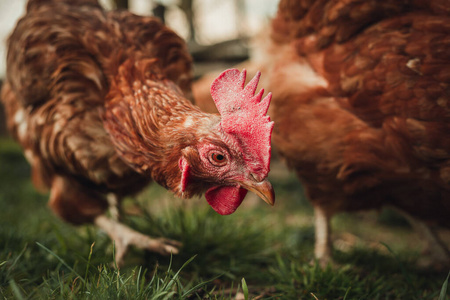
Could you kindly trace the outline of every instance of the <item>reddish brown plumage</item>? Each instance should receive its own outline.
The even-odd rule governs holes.
[[[216,189],[245,186],[268,196],[268,201],[273,203],[273,190],[266,179],[268,170],[258,166],[265,165],[270,156],[270,144],[260,145],[269,151],[266,157],[252,159],[252,153],[229,143],[230,134],[222,129],[220,115],[203,113],[190,102],[191,60],[184,41],[155,18],[137,16],[125,11],[104,11],[95,0],[62,1],[50,0],[29,0],[27,13],[18,23],[8,42],[7,77],[2,92],[2,98],[8,114],[8,125],[14,137],[20,142],[31,165],[35,185],[43,190],[50,189],[50,207],[65,220],[77,224],[94,221],[119,242],[123,242],[115,235],[117,224],[102,217],[107,207],[106,195],[113,192],[117,197],[137,193],[153,179],[179,196],[188,198],[212,188]],[[213,165],[208,156],[220,152],[226,159],[222,165]],[[173,251],[173,244],[155,247],[162,253]],[[222,198],[213,200],[219,202],[232,200]],[[183,182],[181,169],[186,166],[184,176]],[[239,138],[239,128],[233,134]],[[135,235],[135,240],[143,239],[140,235]],[[122,229],[127,235],[130,230]],[[149,249],[155,249],[154,242]]]
[[[275,123],[273,142],[288,164],[299,176],[313,205],[331,216],[337,212],[378,208],[384,205],[392,205],[428,223],[450,226],[450,10],[444,1],[427,1],[281,0],[278,12],[272,22],[270,37],[259,47],[254,63],[266,74],[264,86],[269,87],[273,95],[270,114]]]
[[[188,92],[190,76],[190,58],[181,39],[155,19],[138,17],[126,12],[105,12],[93,1],[75,8],[62,1],[29,1],[26,17],[20,20],[9,41],[7,76],[2,98],[8,111],[8,122],[10,130],[24,147],[25,153],[32,166],[34,183],[42,189],[53,188],[51,206],[62,197],[53,181],[60,174],[68,182],[79,182],[89,199],[90,189],[102,193],[107,191],[123,195],[137,192],[149,182],[150,178],[143,177],[125,163],[115,151],[108,133],[104,130],[101,116],[105,98],[112,78],[125,59],[131,56],[135,59],[146,57],[157,58],[162,77],[166,77],[181,86]],[[58,205],[57,212],[64,215],[71,213],[74,208],[69,205]],[[70,222],[79,223],[91,219],[76,215],[67,218]]]

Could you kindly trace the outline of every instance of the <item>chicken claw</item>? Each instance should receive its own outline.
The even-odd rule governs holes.
[[[121,266],[123,263],[123,259],[130,245],[132,245],[140,249],[152,251],[164,255],[175,254],[179,254],[179,249],[182,245],[180,242],[164,238],[152,238],[136,231],[115,220],[111,219],[104,215],[100,215],[95,220],[96,225],[107,233],[110,238],[115,242],[115,259],[117,266]]]

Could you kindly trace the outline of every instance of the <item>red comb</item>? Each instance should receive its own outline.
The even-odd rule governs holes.
[[[211,95],[221,116],[221,125],[224,131],[229,134],[234,136],[247,151],[251,153],[253,161],[258,165],[262,165],[266,176],[269,171],[270,157],[270,142],[273,125],[269,118],[266,114],[271,100],[271,92],[261,101],[264,89],[255,95],[255,93],[261,73],[258,71],[254,78],[245,86],[246,70],[240,72],[236,69],[229,69],[220,74],[211,85]]]

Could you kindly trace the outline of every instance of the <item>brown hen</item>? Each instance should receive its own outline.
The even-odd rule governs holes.
[[[184,199],[206,192],[207,202],[220,214],[231,214],[241,203],[249,189],[272,205],[274,201],[273,189],[266,178],[269,171],[270,153],[270,137],[273,124],[266,115],[271,96],[261,99],[261,92],[255,95],[259,74],[245,87],[245,71],[229,70],[222,73],[213,83],[211,90],[220,115],[203,113],[189,101],[191,77],[191,60],[183,40],[155,18],[137,16],[125,11],[104,11],[95,0],[62,1],[29,0],[25,17],[20,19],[8,42],[7,75],[2,94],[8,117],[8,125],[13,135],[23,147],[25,155],[32,167],[32,179],[37,188],[50,191],[49,205],[57,215],[74,224],[94,223],[105,231],[116,243],[116,261],[120,264],[129,244],[165,254],[178,252],[179,242],[147,237],[125,226],[106,214],[109,204],[116,205],[123,196],[137,193],[153,180]]]
[[[270,34],[257,38],[251,61],[246,63],[248,69],[260,69],[266,74],[263,84],[273,93],[270,114],[275,123],[273,143],[287,163],[298,175],[315,210],[316,239],[315,256],[324,266],[331,257],[330,218],[338,212],[376,209],[389,205],[400,211],[429,242],[432,262],[437,266],[450,266],[450,253],[435,231],[435,226],[450,227],[450,6],[443,0],[420,1],[332,0],[281,0],[277,14],[271,23]],[[204,83],[200,82],[193,87],[200,107],[213,110],[205,98]]]
[[[270,113],[275,123],[273,142],[290,167],[296,171],[315,210],[316,240],[315,255],[324,265],[331,256],[330,236],[330,218],[337,212],[379,208],[384,205],[392,206],[404,213],[429,240],[434,261],[438,264],[450,264],[449,252],[432,229],[433,225],[450,226],[450,8],[447,1],[434,0],[430,1],[302,0],[281,0],[277,14],[272,23],[270,37],[262,49],[256,65],[267,74],[267,85],[274,95]]]

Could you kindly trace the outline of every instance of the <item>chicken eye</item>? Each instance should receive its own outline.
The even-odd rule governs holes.
[[[225,161],[223,160],[225,159],[224,155],[217,153],[213,153],[211,156],[214,161],[219,162]]]
[[[211,158],[213,162],[221,164],[225,162],[225,156],[223,154],[217,153],[212,153],[211,156]]]

